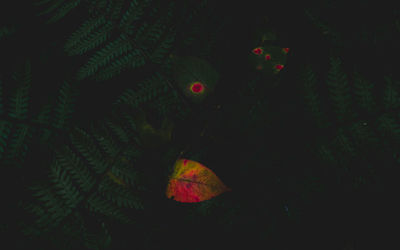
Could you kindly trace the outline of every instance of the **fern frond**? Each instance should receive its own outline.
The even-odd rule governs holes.
[[[139,128],[140,125],[138,121],[133,118],[131,114],[126,113],[122,115],[122,117],[126,125],[125,130],[126,128],[126,133],[128,134],[129,138],[132,138],[132,141],[141,148],[142,144],[139,139],[137,135]]]
[[[378,141],[378,139],[370,127],[371,125],[366,122],[360,121],[353,123],[350,127],[351,134],[355,141],[358,147],[372,145],[377,145]]]
[[[49,124],[50,122],[50,115],[52,108],[52,106],[50,105],[44,105],[41,109],[41,110],[33,121],[38,123],[41,124]],[[52,134],[52,131],[49,129],[44,127],[39,130],[42,132],[40,138],[41,142],[45,142],[48,141],[48,140]]]
[[[60,7],[56,12],[47,22],[49,23],[53,23],[58,21],[67,15],[72,10],[78,6],[81,2],[81,0],[69,0]]]
[[[107,66],[100,71],[94,76],[97,81],[100,81],[107,80],[120,73],[127,69],[134,69],[142,66],[145,64],[145,60],[143,56],[142,57],[143,52],[139,49],[133,49],[133,50],[115,60],[114,60]]]
[[[132,186],[137,186],[139,179],[139,177],[137,173],[132,167],[132,160],[123,156],[119,159],[119,161],[115,163],[111,169],[111,172],[117,177],[121,179],[128,185],[134,187]],[[135,154],[135,158],[139,157]]]
[[[333,107],[339,121],[342,121],[350,116],[350,108],[351,104],[350,89],[348,83],[347,77],[345,73],[342,68],[341,60],[339,58],[331,57],[330,60],[330,69],[328,73],[327,82],[329,89],[330,97],[333,103]]]
[[[378,119],[378,129],[384,136],[392,141],[393,140],[398,143],[400,142],[400,124],[389,114],[385,113],[379,118]]]
[[[71,37],[68,44],[66,44],[65,50],[68,55],[81,55],[92,49],[96,48],[102,44],[110,38],[113,25],[112,22],[109,21],[99,28],[96,27],[97,26],[102,24],[101,19],[89,24],[81,33],[74,35],[79,37],[79,41]],[[86,33],[95,28],[97,28],[92,32],[86,35]],[[85,30],[89,28],[89,30]]]
[[[10,27],[4,26],[0,28],[0,40],[14,33],[16,29],[14,27]]]
[[[309,19],[323,35],[329,37],[333,44],[340,45],[342,44],[342,40],[340,34],[331,27],[330,26],[315,15],[308,9],[306,9],[304,10],[305,14]]]
[[[132,49],[132,45],[130,43],[127,39],[125,35],[121,34],[122,35],[112,42],[108,43],[105,47],[96,52],[89,60],[79,71],[77,75],[77,79],[81,80],[96,73],[100,67],[106,66],[111,60],[125,53],[126,53]]]
[[[68,170],[74,180],[78,183],[80,188],[85,192],[88,192],[94,186],[96,181],[92,174],[89,170],[87,166],[81,160],[72,150],[66,147],[61,151],[56,151],[56,158],[59,165]]]
[[[9,149],[8,153],[7,158],[12,159],[20,159],[18,160],[24,159],[28,149],[28,140],[32,138],[33,132],[31,128],[27,125],[23,124],[19,124],[15,126],[9,146],[8,144]]]
[[[96,192],[95,191],[88,199],[86,203],[86,208],[90,211],[101,214],[108,217],[117,219],[119,221],[124,223],[128,223],[131,222],[131,219],[123,213],[119,207],[113,203],[111,203],[106,199],[102,197],[100,193]]]
[[[151,46],[153,45],[159,40],[166,28],[165,24],[162,19],[158,19],[154,24],[150,25],[146,23],[140,27],[139,28],[135,37],[135,41],[139,46],[145,43],[149,45],[147,46]]]
[[[170,32],[160,41],[159,42],[152,52],[151,56],[150,54],[150,59],[152,62],[160,64],[164,62],[164,60],[170,53],[170,52],[175,40],[175,34],[174,32]]]
[[[307,65],[307,66],[304,71],[303,75],[304,89],[305,93],[304,96],[307,103],[308,107],[315,119],[318,126],[323,128],[326,124],[325,118],[321,110],[321,101],[316,89],[317,80],[315,74],[310,65]]]
[[[37,217],[36,224],[40,226],[44,230],[46,231],[51,229],[57,227],[62,220],[69,215],[73,211],[69,207],[65,206],[64,201],[55,193],[53,191],[51,186],[34,186],[29,188],[36,192],[32,195],[39,201],[44,205],[41,208],[37,206],[34,211]]]
[[[100,193],[109,200],[113,202],[115,204],[120,208],[128,208],[143,209],[143,205],[136,195],[132,194],[128,189],[113,182],[109,179],[103,179],[99,186],[99,193]]]
[[[361,76],[358,72],[354,72],[354,91],[356,103],[363,109],[370,113],[374,112],[376,107],[376,104],[374,100],[372,92],[374,85]]]
[[[134,90],[130,89],[126,90],[117,100],[115,103],[116,105],[121,104],[128,104],[132,107],[136,108],[141,104],[153,100],[157,96],[167,91],[169,87],[166,81],[168,81],[161,74],[157,73],[148,79],[138,84],[138,90]]]
[[[71,210],[75,208],[78,203],[83,199],[83,197],[78,189],[74,185],[71,179],[69,174],[57,160],[55,160],[49,169],[51,170],[50,177],[51,181],[54,183],[54,187],[58,195],[63,198],[65,206],[69,207]]]
[[[399,88],[400,84],[397,82],[393,82],[391,78],[387,76],[384,77],[386,83],[385,90],[384,88],[383,103],[386,110],[393,109],[400,107],[400,99]]]
[[[64,46],[64,51],[68,54],[72,55],[75,54],[72,48],[79,47],[78,44],[85,40],[90,40],[89,35],[93,36],[93,32],[96,30],[99,32],[97,29],[101,26],[106,24],[107,23],[104,17],[100,16],[95,18],[90,18],[86,21],[71,35],[67,41]],[[100,38],[100,42],[95,42],[96,46],[101,43],[104,42],[107,37],[107,36],[104,39],[104,35],[108,34],[108,32],[103,33],[101,32],[99,33],[103,35],[102,41]],[[91,39],[96,41],[99,39]],[[80,54],[78,53],[76,52],[76,54]]]
[[[42,11],[37,14],[39,16],[50,13],[51,12],[58,8],[59,6],[63,4],[66,0],[51,0],[53,1],[41,1],[36,3],[36,5],[42,5],[50,3],[50,4],[46,9]],[[53,2],[51,3],[49,2]]]
[[[16,89],[15,93],[10,98],[10,105],[9,116],[16,119],[25,119],[27,118],[28,106],[28,102],[29,98],[28,95],[29,85],[25,85]]]
[[[2,81],[0,78],[0,114],[1,116],[4,112],[3,99]]]
[[[29,98],[28,93],[31,81],[31,66],[28,60],[25,64],[24,68],[21,72],[17,72],[13,74],[13,78],[19,86],[15,91],[14,95],[11,96],[10,101],[10,107],[9,116],[16,119],[25,119],[27,116],[28,106],[28,102]]]
[[[115,157],[119,153],[120,149],[117,144],[113,137],[112,137],[110,132],[104,127],[104,128],[100,130],[98,129],[92,129],[93,136],[95,137],[96,141],[97,141],[104,152],[111,157]]]
[[[125,131],[120,125],[109,121],[105,124],[111,129],[121,142],[126,143],[130,142],[129,141],[129,137],[127,133]]]
[[[73,112],[74,105],[75,99],[76,94],[69,83],[65,81],[61,87],[60,89],[58,98],[57,103],[55,109],[56,114],[55,117],[54,126],[57,128],[63,128],[68,119],[70,119]]]
[[[108,13],[111,20],[116,20],[120,18],[121,16],[121,12],[124,2],[124,0],[113,0],[115,1],[110,1],[110,3],[108,9],[105,11]]]
[[[94,142],[86,132],[80,129],[76,128],[71,135],[71,141],[73,144],[78,150],[85,158],[92,167],[95,172],[99,174],[100,174],[104,173],[107,168],[108,165],[103,158],[102,154],[101,153],[98,149]]]
[[[123,15],[119,24],[120,28],[127,33],[127,29],[132,28],[131,25],[134,22],[141,19],[144,13],[144,9],[148,6],[151,1],[152,0],[147,0],[139,1],[135,0],[130,2],[130,5]]]
[[[111,243],[111,236],[106,228],[104,223],[103,222],[101,226],[102,230],[99,234],[93,233],[85,233],[84,235],[85,241],[85,246],[89,249],[97,250],[104,249],[108,249]]]
[[[320,158],[324,161],[331,165],[335,165],[337,164],[337,160],[331,149],[324,145],[320,145],[317,152],[318,152]]]
[[[339,129],[339,130],[333,142],[338,148],[341,151],[346,154],[348,154],[352,156],[354,156],[356,155],[356,151],[350,139],[345,134],[343,130],[344,129]]]
[[[7,147],[7,143],[6,143],[8,138],[10,134],[11,129],[11,125],[9,122],[5,121],[0,121],[0,159],[2,159],[2,156],[5,151]]]

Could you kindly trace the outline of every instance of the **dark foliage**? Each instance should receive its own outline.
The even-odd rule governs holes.
[[[245,3],[201,0],[40,0],[36,1],[7,1],[0,6],[0,166],[3,175],[2,188],[3,208],[0,225],[4,245],[16,249],[234,249],[239,247],[248,249],[384,249],[394,215],[389,204],[399,189],[395,173],[400,164],[400,77],[396,61],[400,53],[397,45],[400,39],[400,13],[395,7],[372,1],[355,1],[354,7],[343,1],[308,1],[289,6],[284,2],[249,1]],[[232,191],[199,203],[179,203],[166,198],[165,191],[174,161],[180,157],[199,161],[214,171]],[[261,45],[267,48],[290,48],[283,70],[276,74],[261,74],[247,60],[253,48]],[[207,90],[201,98],[190,91],[192,81],[203,82]]]

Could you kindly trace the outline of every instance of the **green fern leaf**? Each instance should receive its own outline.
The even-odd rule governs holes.
[[[136,108],[141,104],[146,102],[151,101],[156,97],[163,93],[165,93],[169,88],[167,83],[167,79],[166,79],[158,73],[156,73],[148,79],[138,84],[138,90],[134,90],[130,89],[126,90],[117,100],[115,103],[116,105],[121,104],[128,104],[133,107]]]
[[[143,209],[143,205],[142,204],[136,195],[134,195],[127,189],[113,182],[109,179],[105,179],[100,183],[99,188],[99,193],[100,193],[109,200],[110,200],[119,207],[122,208],[128,208]]]
[[[7,143],[6,143],[8,138],[10,134],[11,128],[11,124],[8,122],[4,121],[0,121],[0,159],[1,159],[3,154],[5,151],[7,147]]]
[[[331,165],[335,165],[337,164],[337,160],[333,153],[331,149],[324,145],[320,145],[318,151],[318,155],[319,153],[320,158],[326,162]]]
[[[3,96],[2,98],[3,94],[2,85],[2,81],[0,78],[0,114],[1,116],[4,112],[3,99],[2,101]]]
[[[92,47],[95,47],[104,42],[107,38],[108,32],[102,32],[97,29],[105,28],[101,26],[106,24],[106,19],[102,16],[94,18],[90,18],[81,25],[70,37],[65,44],[64,47],[65,52],[69,54],[69,55],[80,54],[79,52],[89,50],[86,48],[76,51],[72,51],[76,47],[83,47],[80,45],[84,40],[89,41],[89,40],[96,41]],[[94,39],[94,31],[96,31],[103,36],[98,36],[102,39]],[[89,38],[91,35],[92,39]],[[110,26],[109,28],[105,30],[109,30]]]
[[[398,88],[399,84],[398,82],[394,83],[390,77],[385,76],[386,85],[384,91],[383,102],[385,109],[395,109],[399,107],[400,105],[400,97]]]
[[[0,40],[14,33],[16,29],[14,27],[10,27],[4,26],[0,28]]]
[[[132,163],[129,159],[125,157],[121,157],[118,162],[115,163],[112,168],[111,171],[114,175],[120,179],[121,179],[127,184],[132,187],[138,185],[139,179],[137,172],[132,169]],[[137,157],[137,155],[134,156]]]
[[[24,119],[27,117],[28,105],[28,99],[29,101],[28,92],[31,81],[31,66],[29,61],[27,61],[24,68],[22,72],[17,72],[13,74],[13,79],[20,85],[15,91],[14,95],[11,96],[10,101],[10,107],[9,116],[16,119]]]
[[[129,137],[128,135],[123,128],[119,125],[110,121],[106,123],[109,128],[111,129],[121,142],[126,143],[130,142],[129,141]]]
[[[371,129],[370,127],[371,125],[366,122],[360,121],[353,123],[350,127],[350,129],[352,136],[359,147],[367,145],[377,145],[378,141],[378,139]]]
[[[111,237],[107,229],[106,228],[104,223],[102,223],[102,230],[99,234],[93,233],[86,233],[84,234],[85,242],[85,246],[89,249],[99,250],[102,249],[108,249],[111,243]]]
[[[352,114],[349,113],[351,104],[350,101],[351,100],[349,87],[346,74],[344,72],[341,66],[341,61],[339,58],[331,57],[330,60],[331,67],[328,73],[327,81],[327,85],[329,86],[330,97],[333,103],[334,111],[336,112],[338,121],[342,121],[347,118]]]
[[[28,145],[28,140],[32,138],[32,133],[33,135],[32,129],[28,126],[24,124],[18,124],[16,126],[12,136],[11,141],[9,145],[9,149],[8,153],[7,158],[12,159],[19,159],[20,161],[25,158],[26,153],[28,148],[27,143]]]
[[[34,121],[43,124],[49,124],[50,120],[50,115],[52,108],[52,106],[50,105],[44,105],[41,109],[37,116],[32,120]]]
[[[350,139],[344,133],[343,129],[339,129],[339,130],[333,142],[339,149],[341,151],[346,154],[348,154],[352,156],[354,156],[356,155],[356,151]]]
[[[53,183],[57,193],[59,195],[63,198],[64,204],[70,208],[72,211],[76,206],[83,198],[78,189],[74,185],[71,180],[69,174],[61,165],[56,159],[50,167],[51,172],[50,177]]]
[[[46,1],[40,1],[35,4],[38,5],[42,5],[50,3],[50,4],[46,9],[41,12],[40,11],[37,15],[39,16],[47,14],[55,10],[56,9],[66,1],[64,0],[58,0],[48,1],[44,0]],[[49,2],[53,2],[51,3]]]
[[[126,126],[126,133],[128,134],[129,138],[132,138],[134,143],[140,147],[142,146],[142,144],[139,139],[137,135],[137,134],[139,130],[138,125],[139,127],[138,121],[133,118],[132,115],[128,114],[124,114],[121,116],[123,116]]]
[[[111,20],[116,20],[120,18],[121,16],[121,12],[124,2],[124,0],[113,0],[115,1],[111,1],[109,7],[106,12],[111,14],[109,15]]]
[[[374,112],[376,108],[376,104],[374,100],[372,92],[374,85],[361,76],[358,72],[354,72],[354,90],[356,103],[363,109],[367,111],[368,113],[372,113]]]
[[[383,114],[378,120],[378,129],[384,136],[392,141],[393,140],[397,142],[398,144],[400,141],[400,124],[389,114]]]
[[[28,93],[29,85],[18,87],[14,94],[10,99],[10,107],[9,116],[16,119],[23,119],[27,118],[28,106]]]
[[[108,43],[105,47],[96,52],[89,60],[79,71],[77,77],[80,81],[81,80],[96,73],[100,67],[106,66],[110,61],[118,56],[122,55],[126,53],[132,49],[132,47],[130,43],[127,39],[125,35],[121,34],[121,36],[112,42]]]
[[[99,46],[109,39],[110,37],[113,26],[112,22],[108,21],[101,28],[97,28],[87,35],[86,36],[86,32],[88,32],[96,26],[101,25],[101,19],[89,24],[82,32],[78,34],[72,35],[77,37],[76,39],[72,37],[67,43],[65,47],[65,51],[66,51],[68,55],[81,55],[92,49],[93,49]],[[78,37],[80,40],[76,41]],[[85,29],[90,29],[88,30]]]
[[[150,59],[152,62],[160,64],[164,62],[164,60],[170,53],[170,52],[175,40],[175,34],[174,32],[170,32],[162,41],[160,41],[156,47],[152,52]]]
[[[104,127],[101,131],[97,129],[92,129],[92,133],[96,140],[99,144],[104,152],[109,156],[113,158],[119,153],[120,149],[112,136],[111,136],[109,131],[105,128]]]
[[[120,208],[116,205],[106,199],[103,198],[100,194],[96,192],[91,195],[88,199],[86,204],[86,208],[90,211],[97,213],[103,214],[104,215],[115,219],[121,222],[127,223],[131,222],[131,219],[122,212]]]
[[[38,215],[37,213],[38,219],[36,220],[36,224],[43,228],[47,228],[47,230],[54,228],[59,225],[60,222],[72,212],[72,211],[69,207],[65,206],[64,201],[57,195],[53,191],[51,186],[43,187],[45,186],[35,186],[29,188],[35,192],[33,196],[37,197],[38,201],[42,202],[45,213],[42,213],[40,209],[36,209],[36,211],[40,211]]]
[[[38,115],[32,120],[40,124],[50,124],[50,115],[52,108],[52,106],[50,105],[44,105]],[[41,134],[40,137],[40,141],[43,143],[47,142],[51,135],[52,135],[52,131],[47,128],[43,127],[45,128],[41,128],[39,133]]]
[[[321,110],[321,103],[320,98],[316,90],[316,86],[317,82],[315,74],[312,69],[311,66],[307,65],[303,74],[304,88],[305,93],[304,96],[307,103],[308,107],[312,114],[316,122],[319,127],[325,127],[326,125],[326,121],[324,116]]]
[[[67,15],[70,11],[78,6],[81,2],[81,0],[69,0],[60,7],[57,11],[47,22],[49,23],[53,23],[60,20],[61,19]]]
[[[107,80],[120,73],[127,69],[134,69],[142,66],[146,63],[142,55],[144,53],[139,49],[135,49],[113,61],[107,66],[100,71],[95,75],[95,80],[100,81]]]
[[[56,114],[55,118],[54,125],[57,128],[63,128],[68,119],[70,119],[73,111],[75,98],[76,95],[71,86],[68,82],[65,81],[60,90],[60,91],[57,103],[55,110]]]
[[[76,128],[71,135],[71,141],[73,144],[89,163],[92,167],[96,173],[100,174],[104,173],[107,168],[108,165],[103,158],[102,154],[101,153],[94,142],[86,132],[80,129]]]
[[[333,44],[340,45],[344,44],[343,43],[340,33],[335,30],[329,25],[313,14],[309,9],[305,9],[304,11],[306,15],[309,19],[323,35],[329,37],[329,38]]]
[[[131,25],[134,21],[140,20],[144,13],[144,9],[148,6],[151,1],[152,0],[146,0],[140,1],[134,0],[130,2],[130,5],[127,10],[123,15],[121,19],[121,21],[119,25],[121,29],[125,31],[125,32],[132,28]]]
[[[66,147],[61,151],[56,151],[56,158],[59,165],[63,168],[68,170],[74,180],[78,183],[80,187],[84,192],[88,192],[94,186],[96,181],[89,170],[87,166],[82,162],[80,158],[67,147]]]

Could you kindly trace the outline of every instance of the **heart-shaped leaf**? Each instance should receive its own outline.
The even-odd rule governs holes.
[[[230,188],[226,187],[213,171],[198,162],[186,159],[178,159],[175,164],[173,172],[171,176],[167,187],[166,196],[180,202],[199,202],[210,199],[221,194],[221,193],[232,190]]]

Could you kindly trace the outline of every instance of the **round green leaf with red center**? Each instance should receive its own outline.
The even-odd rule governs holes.
[[[173,60],[174,64],[174,77],[178,87],[182,90],[183,94],[195,102],[200,102],[212,93],[219,78],[218,74],[215,70],[209,63],[202,59],[194,57],[184,57],[174,56]]]

